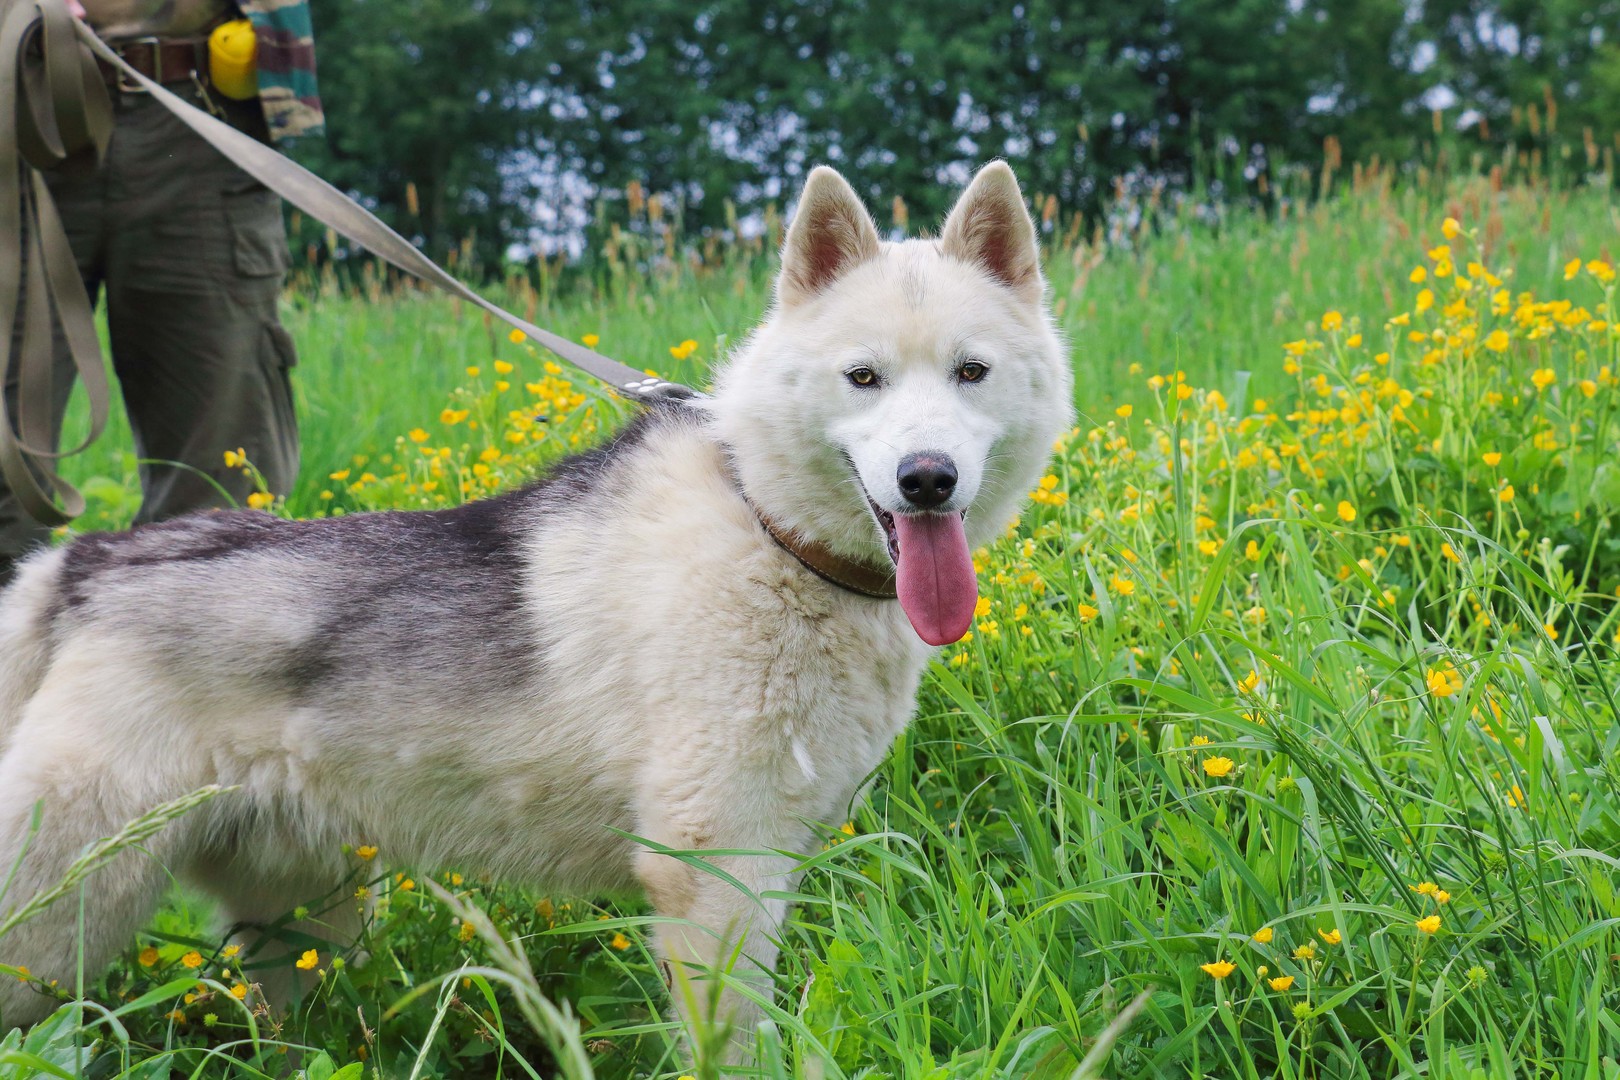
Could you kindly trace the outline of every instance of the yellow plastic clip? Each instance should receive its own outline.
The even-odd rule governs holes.
[[[234,100],[249,100],[259,93],[256,68],[256,37],[251,20],[239,19],[224,23],[213,31],[209,39],[210,76],[213,86],[221,95]]]

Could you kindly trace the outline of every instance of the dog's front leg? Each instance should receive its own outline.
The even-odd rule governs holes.
[[[715,1053],[730,1063],[746,1060],[762,1011],[755,999],[769,1001],[773,990],[772,974],[779,949],[776,940],[788,906],[780,895],[791,888],[798,859],[772,853],[772,849],[793,849],[802,837],[782,835],[772,843],[755,830],[701,829],[654,832],[647,837],[681,852],[679,856],[644,849],[638,856],[637,874],[659,916],[673,921],[660,924],[654,936],[677,1015],[686,1023],[696,1054]],[[759,854],[689,855],[687,851],[748,850]]]

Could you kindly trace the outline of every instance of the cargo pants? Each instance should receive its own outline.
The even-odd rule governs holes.
[[[253,485],[240,468],[226,468],[223,452],[242,447],[276,494],[286,494],[297,474],[299,453],[289,374],[296,360],[293,342],[278,320],[277,305],[288,265],[287,240],[279,199],[237,168],[146,94],[114,93],[115,128],[102,166],[70,164],[46,175],[91,302],[105,292],[113,366],[133,431],[143,495],[137,525],[204,508],[243,504]],[[49,539],[49,531],[30,519],[0,480],[0,585],[10,577],[15,560]],[[212,103],[236,126],[263,139],[266,127],[257,101],[234,102],[215,94]],[[58,336],[53,377],[57,440],[73,382],[72,359]],[[174,86],[189,102],[203,104],[199,90]],[[6,401],[16,403],[16,387],[8,384]]]

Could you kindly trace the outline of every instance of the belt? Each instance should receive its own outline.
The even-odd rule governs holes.
[[[111,45],[112,50],[140,75],[160,84],[191,82],[194,78],[205,79],[209,71],[207,41],[203,38],[164,38],[148,36]],[[145,88],[130,80],[124,72],[109,62],[98,57],[97,64],[109,88],[126,93],[146,93]]]

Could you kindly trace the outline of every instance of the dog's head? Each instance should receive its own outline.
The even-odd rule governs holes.
[[[835,170],[823,166],[810,173],[786,239],[773,310],[720,374],[713,406],[719,435],[730,445],[744,491],[777,523],[853,559],[896,562],[900,602],[922,639],[936,645],[956,640],[970,626],[977,594],[969,551],[1000,534],[1045,466],[1053,441],[1070,422],[1072,373],[1047,307],[1035,229],[1010,167],[997,161],[983,168],[960,196],[938,239],[883,242],[859,197]]]

